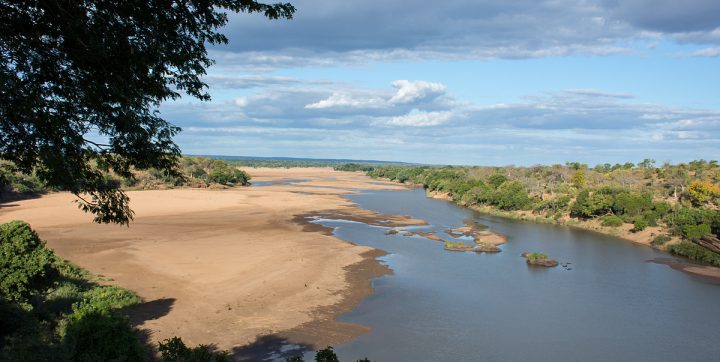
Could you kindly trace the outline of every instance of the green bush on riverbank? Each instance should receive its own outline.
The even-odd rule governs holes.
[[[676,244],[670,246],[668,250],[672,253],[678,255],[688,257],[689,259],[714,265],[720,267],[720,254],[715,253],[695,243],[683,241],[683,242]]]
[[[617,227],[627,224],[633,224],[631,231],[638,232],[652,226],[687,240],[697,240],[707,235],[720,235],[720,187],[720,167],[717,162],[700,160],[685,164],[654,166],[654,160],[645,160],[636,165],[631,163],[611,165],[598,165],[592,168],[578,162],[569,162],[564,165],[522,167],[395,166],[379,167],[367,172],[368,176],[421,185],[429,192],[447,193],[455,203],[466,206],[488,207],[506,212],[516,213],[526,219],[554,220],[568,224],[577,224],[584,220],[600,219],[602,226]],[[720,255],[697,245],[705,252],[702,258],[684,248],[677,249],[696,256],[698,260],[713,260]]]

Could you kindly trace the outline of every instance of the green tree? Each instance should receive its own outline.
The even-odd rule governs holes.
[[[45,248],[45,244],[31,228],[28,224],[20,221],[14,221],[0,225],[0,300],[4,299],[18,304],[26,309],[30,307],[29,303],[31,296],[43,293],[54,281],[58,273],[54,265],[56,260],[52,251]]]
[[[332,347],[328,346],[327,348],[317,351],[315,359],[316,362],[339,362],[339,360],[337,356],[334,352]]]
[[[653,169],[656,161],[653,159],[644,159],[642,162],[638,163],[638,167],[648,169]]]
[[[493,203],[500,208],[506,210],[514,210],[525,209],[529,207],[532,201],[527,192],[520,182],[516,181],[508,181],[499,186],[495,193]]]
[[[577,217],[589,218],[592,217],[606,214],[611,211],[611,208],[613,204],[613,197],[610,191],[601,189],[593,191],[584,190],[579,193],[574,204],[571,208],[571,215]]]
[[[720,187],[717,186],[707,181],[695,181],[690,184],[688,188],[688,192],[694,205],[702,205],[715,198],[720,198]]]
[[[88,362],[95,361],[141,361],[145,359],[145,351],[135,331],[125,317],[114,310],[98,307],[89,303],[84,303],[74,308],[73,312],[60,324],[62,344],[72,361]]]
[[[493,187],[493,188],[497,188],[509,179],[505,175],[499,174],[493,174],[488,177],[487,183]]]
[[[177,99],[183,93],[201,100],[210,100],[202,77],[213,62],[208,56],[206,44],[227,44],[227,38],[217,30],[228,22],[227,12],[258,12],[271,19],[292,18],[295,8],[288,3],[264,4],[253,0],[161,1],[133,0],[126,1],[74,0],[39,1],[0,0],[0,95],[0,158],[12,161],[20,171],[28,174],[34,171],[47,185],[74,192],[83,211],[94,213],[96,222],[127,224],[132,218],[128,197],[114,184],[106,182],[103,173],[111,170],[122,177],[132,178],[131,167],[139,169],[157,168],[174,174],[180,152],[172,137],[181,130],[162,118],[156,109],[163,101]]]
[[[586,182],[586,175],[584,171],[579,170],[572,176],[571,181],[573,185],[574,186],[579,189],[585,186]]]
[[[191,348],[186,346],[180,337],[174,337],[159,343],[159,351],[161,355],[161,360],[165,362],[226,362],[230,361],[231,356],[228,351],[217,351],[214,346],[206,345],[202,344]]]

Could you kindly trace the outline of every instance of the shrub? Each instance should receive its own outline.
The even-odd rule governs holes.
[[[509,179],[505,176],[501,174],[493,174],[493,175],[488,176],[487,183],[494,188],[497,188],[508,180]]]
[[[591,192],[588,190],[584,190],[579,193],[571,209],[571,216],[586,218],[588,218],[600,215],[606,214],[611,211],[611,208],[613,204],[613,198],[609,191],[601,189]]]
[[[638,232],[643,230],[649,226],[648,222],[645,218],[641,217],[636,217],[633,223],[633,227],[632,231],[634,232]]]
[[[493,189],[489,186],[485,184],[482,184],[471,189],[463,195],[462,202],[465,204],[473,205],[476,204],[486,204],[490,203],[493,199]]]
[[[658,235],[651,241],[651,245],[656,246],[661,246],[665,244],[672,239],[671,238],[671,237],[667,235]]]
[[[100,286],[83,293],[84,303],[90,304],[97,308],[110,310],[111,309],[117,309],[141,303],[142,301],[136,294],[128,290],[113,286]]]
[[[542,253],[532,252],[534,253],[529,253],[525,256],[528,262],[533,262],[541,260],[545,260],[549,258],[548,257],[546,254]]]
[[[697,225],[687,225],[682,228],[683,235],[688,239],[693,240],[698,240],[707,235],[711,235],[711,230],[709,225],[705,224],[701,224]]]
[[[214,346],[202,344],[192,348],[187,347],[180,337],[174,337],[159,343],[159,351],[161,355],[161,360],[168,362],[229,362],[231,357],[229,351],[217,351]],[[301,357],[298,361],[302,361]]]
[[[615,215],[606,215],[601,218],[601,224],[602,226],[611,227],[618,227],[623,225],[624,221],[619,217]]]
[[[316,362],[339,362],[339,360],[337,356],[334,352],[332,347],[328,346],[328,347],[319,351],[318,350],[315,358]]]
[[[720,197],[720,187],[717,186],[707,181],[695,181],[690,184],[688,188],[688,192],[694,205],[702,205],[706,203],[714,198]]]
[[[45,247],[44,243],[38,236],[36,232],[32,230],[28,224],[20,221],[14,221],[0,225],[0,297],[17,303],[25,308],[30,308],[29,300],[32,296],[44,292],[56,279],[58,273],[54,266],[56,259],[53,252]]]
[[[617,214],[626,215],[633,217],[639,215],[645,210],[651,210],[653,206],[652,201],[652,194],[647,192],[643,193],[635,192],[623,191],[614,196],[612,207],[613,211]]]
[[[494,204],[501,209],[506,210],[516,210],[527,209],[533,203],[527,192],[520,182],[516,181],[508,181],[498,187],[495,193],[493,203]]]
[[[653,204],[653,209],[658,218],[661,218],[668,214],[672,209],[671,205],[669,203],[665,202],[658,202]]]
[[[126,318],[115,311],[95,306],[91,304],[83,303],[74,307],[74,311],[63,320],[60,325],[60,335],[63,346],[71,361],[140,361],[145,360],[146,355],[135,331]]]
[[[696,240],[706,235],[720,232],[720,212],[708,209],[697,209],[684,207],[677,210],[666,217],[666,221],[671,225],[674,233],[692,240]]]
[[[674,254],[688,257],[690,259],[707,263],[717,266],[720,266],[720,254],[715,253],[703,247],[698,245],[691,242],[682,242],[670,246],[669,251]]]

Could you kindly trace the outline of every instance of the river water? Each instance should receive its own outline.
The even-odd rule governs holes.
[[[347,344],[335,346],[341,361],[353,361],[366,356],[375,361],[701,361],[720,360],[720,287],[648,260],[669,255],[624,240],[578,229],[510,220],[478,214],[445,201],[426,198],[423,189],[406,191],[370,191],[346,196],[361,207],[383,213],[408,215],[426,220],[430,225],[416,230],[431,231],[448,240],[453,240],[443,231],[461,225],[469,217],[508,237],[499,254],[445,252],[442,243],[417,236],[384,235],[386,229],[358,223],[324,220],[320,223],[335,228],[335,236],[351,242],[381,249],[390,253],[382,259],[395,273],[374,280],[375,293],[339,320],[370,326],[372,331]],[[530,267],[520,255],[524,251],[542,252],[568,266],[552,268]],[[315,358],[308,353],[306,361]]]

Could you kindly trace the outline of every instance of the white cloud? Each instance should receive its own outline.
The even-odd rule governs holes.
[[[395,80],[397,81],[392,82],[392,86],[398,89],[396,94],[388,101],[391,103],[398,103],[402,104],[407,103],[413,103],[418,101],[436,98],[444,94],[446,90],[446,86],[440,83],[421,81]]]
[[[720,56],[720,47],[711,47],[707,48],[699,49],[688,54],[688,56],[695,57],[716,57]]]
[[[388,125],[395,126],[422,127],[436,126],[447,122],[452,118],[453,114],[452,112],[419,112],[415,111],[405,115],[393,117],[383,123]]]
[[[418,81],[396,80],[390,84],[397,89],[394,93],[384,90],[348,89],[340,91],[334,91],[329,97],[305,105],[304,108],[313,110],[334,109],[345,109],[368,110],[376,109],[395,110],[402,113],[406,111],[408,107],[420,108],[425,107],[443,107],[448,108],[458,104],[452,99],[444,96],[447,87],[440,83],[436,83],[419,80]]]
[[[305,108],[310,109],[322,109],[342,107],[357,108],[379,108],[386,107],[386,103],[385,100],[379,97],[355,97],[349,94],[333,93],[330,97],[311,104],[306,105]]]

